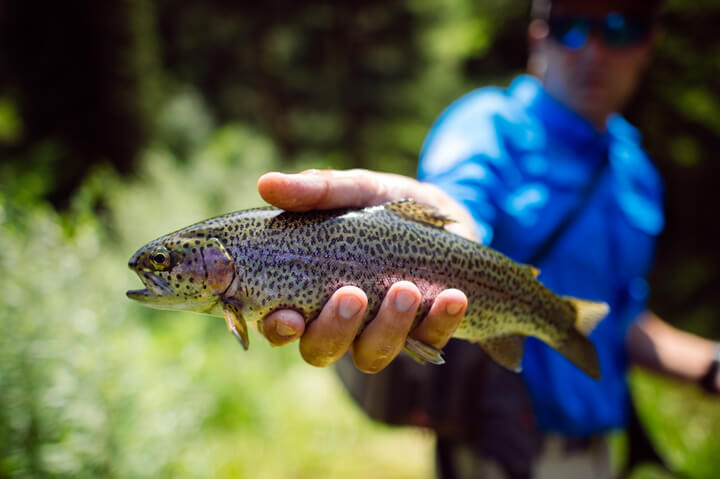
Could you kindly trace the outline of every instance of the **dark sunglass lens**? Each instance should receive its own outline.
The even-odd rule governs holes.
[[[549,24],[550,32],[553,38],[560,43],[565,46],[572,49],[577,49],[583,46],[586,42],[588,38],[589,28],[589,21],[582,19],[566,19],[559,18],[555,19],[550,19]]]
[[[618,13],[611,13],[606,18],[603,27],[603,34],[606,44],[612,47],[621,48],[634,46],[646,38],[650,29],[650,22],[645,20],[628,18]]]

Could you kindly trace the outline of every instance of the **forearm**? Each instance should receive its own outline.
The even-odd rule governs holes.
[[[706,374],[717,354],[717,343],[677,329],[662,320],[653,313],[646,311],[629,329],[627,339],[627,345],[631,360],[641,366],[679,379],[696,382]],[[715,389],[720,392],[720,374],[716,374],[715,381]]]

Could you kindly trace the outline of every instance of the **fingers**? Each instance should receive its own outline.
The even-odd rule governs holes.
[[[463,318],[468,304],[467,298],[463,292],[456,289],[449,289],[440,293],[436,298],[426,318],[411,332],[410,336],[437,349],[441,349],[446,345]]]
[[[257,184],[259,192],[265,201],[277,207],[291,211],[302,212],[317,209],[326,209],[350,207],[364,207],[407,198],[415,198],[435,206],[458,222],[448,225],[448,230],[472,240],[476,240],[476,230],[473,219],[467,209],[435,185],[420,182],[408,177],[359,169],[345,171],[329,170],[308,170],[298,174],[286,174],[278,172],[270,172],[260,177]]]
[[[302,315],[296,311],[292,310],[278,310],[267,316],[262,322],[262,333],[273,346],[281,346],[291,342],[302,336],[305,330],[305,321]]]
[[[361,325],[364,314],[367,307],[367,298],[364,292],[355,286],[346,286],[337,290],[323,308],[318,318],[310,323],[300,342],[300,352],[305,361],[313,365],[322,367],[330,365],[339,359],[351,346]]]
[[[327,209],[354,206],[364,206],[378,204],[388,200],[387,185],[391,176],[362,170],[337,171],[333,170],[308,170],[299,174],[287,174],[276,172],[267,173],[258,179],[258,190],[265,201],[280,208],[292,211],[306,211],[316,209]],[[396,181],[406,181],[398,177],[392,176]]]
[[[367,298],[364,292],[357,287],[347,286],[336,291],[318,316],[307,328],[301,314],[292,310],[281,310],[268,315],[262,323],[262,333],[275,346],[285,345],[301,337],[300,352],[306,362],[319,367],[327,366],[335,362],[352,346],[355,364],[359,370],[369,373],[375,373],[385,368],[401,351],[415,318],[421,299],[421,293],[415,285],[404,280],[391,286],[376,316],[356,340],[367,306]],[[409,335],[414,338],[437,349],[442,349],[447,343],[464,316],[468,303],[464,293],[456,289],[447,289],[437,296],[427,316]]]
[[[376,317],[372,320],[354,343],[353,358],[358,369],[365,372],[374,373],[383,369],[393,360],[402,349],[409,331],[412,325],[421,300],[421,293],[415,285],[407,281],[401,281],[392,285],[383,301]]]
[[[287,174],[276,172],[265,173],[260,177],[257,184],[258,190],[263,199],[276,207],[291,211],[307,211],[315,208],[325,196],[328,188],[326,180],[318,176],[308,175]]]

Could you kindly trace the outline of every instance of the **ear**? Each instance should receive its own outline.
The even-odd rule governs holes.
[[[546,21],[541,19],[533,19],[528,28],[528,37],[529,53],[527,69],[530,74],[542,79],[547,68],[547,63],[544,50],[548,39],[549,29]]]

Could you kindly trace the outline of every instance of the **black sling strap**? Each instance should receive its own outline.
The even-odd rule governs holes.
[[[553,230],[535,251],[533,255],[524,262],[531,265],[537,265],[541,260],[545,258],[560,238],[577,219],[587,206],[592,198],[603,176],[603,174],[609,165],[607,154],[604,159],[598,163],[593,172],[591,179],[585,186],[581,193],[581,197],[566,214]]]

